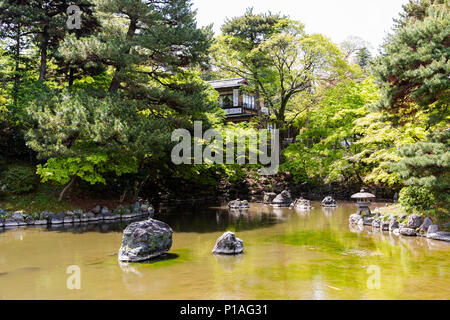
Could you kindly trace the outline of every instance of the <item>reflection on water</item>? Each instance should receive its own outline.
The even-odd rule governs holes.
[[[5,299],[251,299],[448,299],[450,292],[450,244],[418,237],[410,238],[398,236],[369,227],[349,226],[348,217],[356,210],[353,204],[341,204],[336,208],[322,208],[320,203],[313,203],[313,210],[281,208],[252,204],[251,210],[230,212],[223,208],[186,207],[170,208],[155,217],[175,229],[173,247],[167,255],[150,263],[128,264],[118,263],[117,253],[121,243],[122,231],[131,221],[56,226],[49,229],[38,227],[27,227],[0,231],[0,298]],[[211,251],[218,237],[226,230],[234,231],[244,241],[245,253],[238,256],[213,256]],[[67,266],[78,265],[81,271],[81,290],[67,290]],[[380,269],[380,290],[372,290],[367,287],[367,280],[374,265]]]

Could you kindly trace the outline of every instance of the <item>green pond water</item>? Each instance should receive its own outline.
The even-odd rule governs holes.
[[[337,209],[323,209],[319,203],[313,203],[314,209],[310,211],[298,211],[294,209],[276,209],[255,203],[247,214],[231,213],[219,207],[199,208],[181,206],[158,213],[154,218],[167,222],[174,230],[172,249],[165,258],[146,264],[119,264],[117,257],[123,230],[129,222],[53,228],[29,227],[9,230],[0,228],[0,299],[268,299],[450,299],[450,244],[418,237],[411,238],[401,237],[367,227],[363,230],[349,227],[348,216],[356,211],[353,203],[342,203]],[[229,229],[244,241],[245,254],[238,256],[215,256],[210,253],[217,238]],[[67,273],[69,266],[78,266],[80,289],[69,289],[66,282],[74,274]]]

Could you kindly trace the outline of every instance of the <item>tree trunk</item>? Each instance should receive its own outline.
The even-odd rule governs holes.
[[[127,190],[125,190],[121,196],[120,199],[120,200],[121,205],[124,201],[127,193]]]
[[[41,49],[40,58],[41,58],[40,62],[39,77],[38,81],[42,81],[44,80],[46,76],[47,64],[47,51],[49,39],[48,28],[49,27],[45,26],[42,35],[43,39],[41,45]]]
[[[74,80],[74,68],[70,67],[69,69],[68,86],[69,90],[71,90]]]
[[[61,202],[65,193],[72,185],[75,181],[76,179],[76,175],[72,176],[72,177],[70,181],[64,188],[61,192],[59,196],[58,201]]]

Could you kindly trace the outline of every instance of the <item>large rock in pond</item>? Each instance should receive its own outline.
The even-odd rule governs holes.
[[[249,209],[250,207],[250,206],[247,200],[242,200],[242,201],[239,199],[231,201],[228,203],[228,207],[231,209]]]
[[[123,234],[122,245],[119,251],[118,259],[123,262],[137,262],[149,260],[159,256],[169,251],[172,245],[172,238],[173,230],[166,223],[152,219],[132,223],[124,230]]]
[[[269,193],[265,192],[267,193],[264,193],[263,202],[263,204],[271,204],[272,202],[275,198],[277,196],[276,193],[271,192]]]
[[[212,252],[214,254],[220,254],[233,255],[240,254],[244,251],[243,241],[235,236],[235,234],[231,232],[226,232],[217,240],[214,248]]]
[[[289,191],[285,190],[280,193],[282,194],[277,195],[273,201],[272,200],[272,205],[275,207],[287,207],[291,206],[292,202],[292,199],[290,194]]]
[[[297,199],[296,199],[294,203],[294,207],[297,209],[303,210],[307,210],[312,209],[310,200],[305,199],[301,198]]]
[[[325,197],[322,201],[322,206],[327,207],[336,207],[337,205],[337,204],[336,200],[332,197],[330,196]]]

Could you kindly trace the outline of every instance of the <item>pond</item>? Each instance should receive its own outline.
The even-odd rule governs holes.
[[[343,203],[336,209],[323,209],[317,201],[312,211],[297,211],[293,209],[278,209],[253,203],[248,214],[231,213],[220,207],[198,208],[181,206],[158,213],[155,218],[168,223],[174,230],[172,250],[166,257],[149,264],[118,264],[117,253],[121,243],[122,231],[128,223],[118,223],[51,228],[0,229],[0,299],[257,299],[447,299],[450,295],[450,244],[418,237],[406,238],[366,227],[364,231],[349,228],[348,216],[356,211],[353,203]],[[215,256],[210,253],[217,238],[227,230],[234,231],[244,242],[245,254],[238,256]],[[68,289],[66,283],[71,274],[67,273],[69,266],[79,266],[81,289]]]

